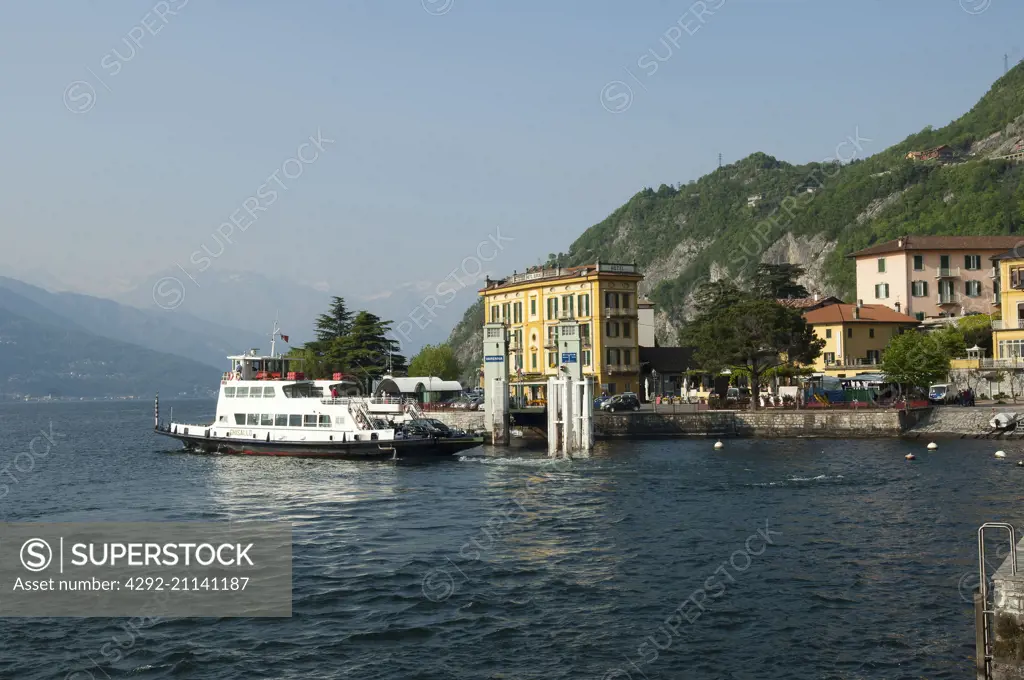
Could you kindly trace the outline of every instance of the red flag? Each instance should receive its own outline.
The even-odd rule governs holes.
[[[289,337],[288,335],[280,334],[281,339],[285,342],[288,343],[289,341]]]

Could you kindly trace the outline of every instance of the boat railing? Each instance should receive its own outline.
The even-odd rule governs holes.
[[[349,405],[354,399],[350,397],[329,397],[327,398],[321,398],[320,401],[322,404],[329,405]]]
[[[369,397],[368,402],[372,404],[404,405],[410,401],[412,401],[403,397],[382,396]]]

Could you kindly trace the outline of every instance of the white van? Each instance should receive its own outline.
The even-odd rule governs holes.
[[[958,394],[953,385],[949,384],[936,384],[929,388],[928,396],[929,402],[936,404],[950,404],[956,401]]]

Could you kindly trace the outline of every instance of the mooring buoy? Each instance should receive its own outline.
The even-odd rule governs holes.
[[[716,450],[720,450],[724,448],[724,443],[720,440],[718,440],[714,445],[714,449]]]
[[[930,442],[927,446],[928,451],[929,450],[935,450],[939,447],[938,446],[935,442]]]
[[[995,452],[994,456],[997,458],[1004,458],[1006,457],[1006,453],[1004,451],[1000,450]]]

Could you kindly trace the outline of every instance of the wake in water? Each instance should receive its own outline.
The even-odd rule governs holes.
[[[754,483],[749,486],[758,487],[783,487],[794,486],[811,482],[840,483],[844,479],[844,475],[836,475],[832,476],[823,474],[813,477],[792,477],[784,481],[774,482]]]
[[[474,462],[488,465],[505,466],[533,466],[531,467],[559,464],[565,465],[565,461],[561,459],[541,458],[528,458],[516,457],[512,458],[481,456],[459,456],[459,462]]]

